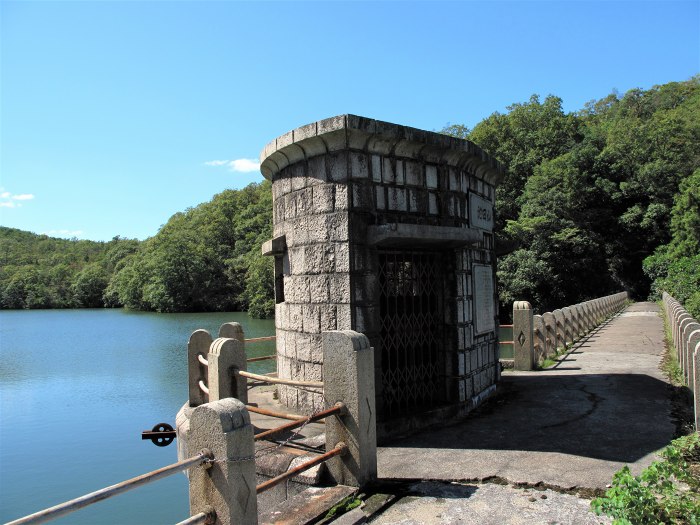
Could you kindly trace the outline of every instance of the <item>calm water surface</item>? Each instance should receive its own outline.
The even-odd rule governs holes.
[[[96,309],[75,310],[0,311],[0,522],[6,522],[177,461],[175,443],[162,448],[141,440],[140,433],[160,422],[174,423],[176,413],[187,400],[186,344],[190,334],[197,328],[207,329],[215,337],[222,322],[236,321],[242,323],[247,337],[274,335],[274,321],[252,320],[244,313],[165,314]],[[53,522],[57,524],[174,524],[188,516],[187,478],[179,474],[83,509]],[[274,343],[258,343],[247,347],[249,356],[274,354]],[[275,369],[274,361],[263,361],[250,367],[253,372],[264,373]]]

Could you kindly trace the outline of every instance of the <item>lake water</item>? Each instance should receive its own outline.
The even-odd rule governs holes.
[[[163,314],[101,309],[68,310],[0,311],[0,522],[5,522],[119,482],[177,461],[175,443],[162,448],[141,440],[140,433],[164,421],[174,426],[175,415],[188,397],[186,354],[188,337],[197,328],[207,329],[215,338],[221,323],[235,321],[242,323],[247,338],[274,335],[274,321],[251,319],[243,313]],[[53,522],[57,524],[173,524],[189,516],[187,480],[183,474],[178,474],[76,512]],[[248,357],[274,353],[274,342],[248,344]],[[250,371],[264,373],[274,370],[274,360],[251,364]]]

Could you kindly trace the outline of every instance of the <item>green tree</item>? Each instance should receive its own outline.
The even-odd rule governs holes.
[[[81,307],[96,308],[104,306],[103,295],[108,283],[108,274],[100,264],[94,263],[83,268],[77,275],[72,285],[72,292],[74,304]]]

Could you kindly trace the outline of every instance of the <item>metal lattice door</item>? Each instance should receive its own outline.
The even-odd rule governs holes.
[[[429,408],[445,400],[444,374],[444,356],[441,350],[444,328],[443,288],[444,276],[441,258],[445,255],[435,252],[404,252],[387,251],[379,253],[382,388],[381,409],[386,417],[396,416],[416,409]]]

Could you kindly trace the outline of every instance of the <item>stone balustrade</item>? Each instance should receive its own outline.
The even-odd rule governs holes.
[[[222,326],[215,341],[205,330],[194,331],[188,345],[190,398],[177,414],[178,457],[185,458],[191,453],[205,449],[211,452],[214,458],[206,467],[189,473],[190,511],[193,518],[205,515],[214,517],[214,524],[226,525],[233,523],[257,523],[258,501],[256,494],[267,490],[266,483],[256,486],[256,466],[255,437],[248,410],[246,381],[237,373],[246,370],[246,360],[243,328],[237,323],[228,323]],[[324,405],[328,407],[342,406],[341,412],[325,418],[327,453],[318,459],[327,461],[328,470],[335,483],[360,488],[377,479],[377,444],[374,369],[374,351],[365,335],[351,330],[322,332]]]
[[[626,291],[540,314],[535,316],[529,301],[516,301],[513,306],[513,334],[514,366],[515,370],[532,370],[541,362],[568,348],[586,334],[624,307],[629,296]]]
[[[700,431],[700,323],[690,315],[680,302],[664,291],[662,299],[672,336],[673,344],[675,348],[678,361],[685,382],[693,395],[694,409],[694,421],[696,431]]]

